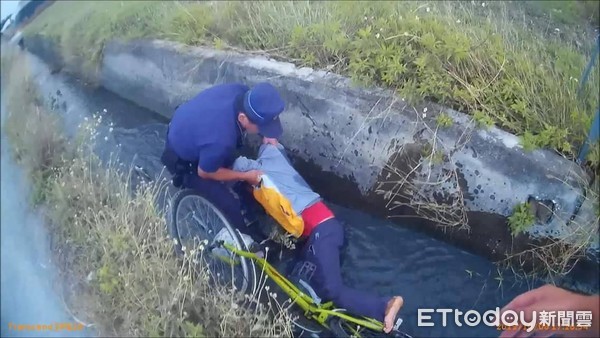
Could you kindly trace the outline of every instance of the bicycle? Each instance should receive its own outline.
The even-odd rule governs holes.
[[[208,263],[211,269],[217,267],[227,267],[216,274],[224,278],[220,282],[230,283],[242,292],[255,292],[257,285],[257,267],[269,277],[290,299],[302,312],[305,318],[330,331],[338,337],[412,337],[398,329],[403,320],[399,317],[391,333],[387,334],[383,332],[383,323],[377,320],[353,315],[342,309],[336,308],[332,302],[323,302],[309,284],[300,278],[297,285],[284,276],[264,258],[249,250],[249,243],[243,240],[244,235],[232,227],[225,216],[209,201],[196,191],[189,189],[179,190],[172,199],[169,215],[169,233],[178,240],[176,251],[182,254],[184,243],[189,243],[182,235],[192,233],[184,227],[187,220],[192,220],[197,224],[192,227],[205,235],[201,237],[205,240],[214,234],[210,239],[211,243],[206,249],[215,258]],[[180,212],[184,211],[185,204],[192,201],[196,201],[192,205],[190,217],[181,217]],[[293,322],[299,328],[317,334],[323,332],[314,328],[308,328],[297,322]],[[227,233],[228,241],[218,238],[216,234]],[[193,243],[198,243],[199,238],[193,238]],[[220,224],[220,229],[215,228]]]

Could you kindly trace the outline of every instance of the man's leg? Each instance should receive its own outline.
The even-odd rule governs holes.
[[[241,212],[241,205],[239,200],[235,198],[235,197],[226,185],[218,181],[203,179],[196,175],[192,174],[189,174],[184,177],[184,186],[198,191],[218,208],[232,224],[239,231],[252,237],[255,241],[259,242],[265,239],[265,237],[257,227],[247,227]]]
[[[319,225],[309,239],[304,250],[304,258],[316,265],[316,270],[310,284],[314,287],[319,296],[327,300],[333,301],[336,306],[345,309],[351,313],[383,321],[387,304],[389,298],[384,298],[368,293],[356,290],[345,286],[342,280],[340,262],[340,249],[343,243],[343,228],[337,219],[331,219]]]

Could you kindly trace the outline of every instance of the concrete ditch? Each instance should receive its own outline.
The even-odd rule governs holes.
[[[99,84],[124,98],[169,118],[177,105],[213,84],[239,81],[251,85],[261,81],[270,81],[279,89],[287,104],[286,111],[282,116],[285,132],[282,142],[291,150],[298,169],[325,198],[339,204],[373,213],[384,218],[409,217],[411,226],[439,238],[493,259],[502,259],[507,254],[528,248],[531,244],[551,238],[567,238],[574,228],[571,218],[596,228],[591,202],[584,199],[587,176],[577,164],[547,150],[525,152],[520,146],[517,137],[496,128],[480,129],[467,115],[432,104],[412,106],[390,91],[374,88],[360,88],[351,84],[349,79],[331,73],[305,68],[259,56],[187,46],[167,41],[138,40],[128,42],[112,41],[105,46],[98,76]],[[56,43],[41,36],[25,38],[25,47],[57,70],[64,69],[77,73],[82,68],[71,60],[65,62]],[[526,202],[532,198],[539,200],[536,224],[525,234],[512,237],[506,221],[517,204]],[[440,114],[447,114],[454,121],[450,127],[438,127],[436,120]],[[598,240],[589,249],[597,253]]]

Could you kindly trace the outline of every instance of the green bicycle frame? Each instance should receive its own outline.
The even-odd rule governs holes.
[[[316,304],[312,298],[303,292],[295,285],[285,277],[280,274],[269,262],[253,253],[248,251],[238,249],[227,243],[220,243],[221,246],[239,256],[250,259],[256,262],[271,279],[303,310],[306,317],[316,320],[322,326],[327,327],[327,321],[330,316],[338,317],[361,327],[377,331],[383,331],[384,326],[380,321],[370,318],[358,318],[339,311],[335,311],[332,302],[328,302],[323,304]]]

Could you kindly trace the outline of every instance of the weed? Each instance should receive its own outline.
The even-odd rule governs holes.
[[[448,114],[442,113],[436,118],[437,125],[442,128],[447,128],[452,126],[454,122],[453,120]]]
[[[510,228],[512,236],[515,236],[523,232],[529,228],[533,225],[535,221],[535,217],[532,212],[531,207],[529,203],[521,203],[514,207],[512,215],[508,219],[508,224]]]
[[[473,116],[474,120],[477,122],[478,126],[482,128],[487,128],[485,129],[492,127],[494,124],[494,120],[487,114],[479,110],[475,110],[477,111],[474,111]]]
[[[358,83],[380,85],[394,89],[411,103],[424,100],[430,100],[475,116],[476,121],[483,126],[496,125],[510,132],[527,136],[527,148],[550,147],[570,156],[582,143],[598,104],[599,72],[593,72],[580,100],[577,96],[578,77],[588,61],[595,40],[586,19],[592,8],[598,8],[598,2],[584,2],[566,5],[508,2],[490,2],[484,7],[480,3],[458,2],[303,2],[262,1],[258,2],[179,2],[166,4],[161,2],[82,2],[58,2],[52,5],[26,28],[25,35],[39,33],[56,39],[67,57],[83,60],[87,69],[95,69],[105,43],[112,38],[158,37],[194,45],[214,45],[218,48],[229,46],[261,51],[287,59],[297,64],[323,68],[349,76]],[[578,27],[561,26],[564,32],[556,35],[555,24],[576,22],[575,18],[582,18]],[[549,130],[547,125],[556,126],[556,130]],[[523,10],[534,18],[523,16]]]

